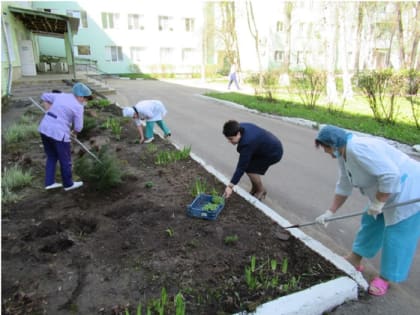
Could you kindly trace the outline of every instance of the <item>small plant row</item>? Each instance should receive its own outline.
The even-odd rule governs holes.
[[[179,150],[163,151],[158,153],[155,163],[158,165],[166,165],[173,162],[186,159],[190,156],[191,149],[190,145],[189,147],[185,147],[181,150]]]
[[[135,315],[144,315],[142,314],[150,315],[154,314],[163,315],[165,314],[165,309],[172,308],[168,304],[169,301],[167,293],[165,288],[162,288],[160,298],[154,299],[149,302],[145,309],[145,313],[143,313],[143,307],[141,303],[138,304]],[[175,315],[185,315],[186,309],[186,305],[182,294],[183,293],[179,292],[175,295],[174,299]],[[125,311],[125,315],[130,315],[130,311],[126,307]]]
[[[114,135],[117,140],[120,140],[122,131],[123,129],[121,125],[120,119],[112,117],[109,117],[106,122],[103,123],[102,127],[108,129],[110,129],[112,134]]]
[[[97,99],[89,101],[88,102],[87,107],[93,107],[104,108],[108,107],[112,104],[111,103],[108,99]]]
[[[251,257],[250,265],[245,267],[245,280],[250,290],[263,289],[277,288],[287,293],[288,291],[293,290],[297,288],[301,277],[293,277],[285,283],[281,284],[279,282],[279,276],[282,274],[287,274],[288,270],[288,259],[284,257],[280,268],[278,268],[278,263],[276,259],[271,259],[263,260],[257,267],[257,261],[255,256]]]

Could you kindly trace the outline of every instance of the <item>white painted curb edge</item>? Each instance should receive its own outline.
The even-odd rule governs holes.
[[[357,300],[357,285],[354,281],[347,277],[342,277],[340,278],[316,285],[310,288],[266,303],[258,306],[254,314],[263,315],[290,315],[294,314],[299,315],[318,315],[339,305],[340,305],[349,300]],[[238,313],[235,315],[243,315],[248,313]]]

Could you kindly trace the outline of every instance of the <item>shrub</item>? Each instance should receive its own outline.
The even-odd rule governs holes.
[[[98,100],[94,100],[88,101],[88,107],[95,107],[102,108],[107,107],[112,104],[111,103],[108,99],[96,99]]]
[[[395,123],[396,117],[398,113],[398,106],[397,97],[400,96],[404,83],[404,78],[402,74],[396,73],[391,69],[386,69],[384,70],[378,70],[366,71],[360,74],[358,78],[358,86],[363,92],[368,101],[374,117],[379,122],[383,121],[389,123]]]
[[[94,129],[97,125],[97,122],[95,118],[87,115],[85,115],[84,118],[82,131],[78,134],[78,138],[87,138],[88,135],[90,131]]]
[[[323,71],[316,70],[312,68],[306,68],[305,70],[300,72],[296,72],[293,78],[293,85],[297,87],[299,96],[303,104],[311,108],[315,107],[325,87],[326,77],[326,73]]]
[[[94,160],[91,156],[86,154],[75,162],[75,172],[81,179],[86,181],[95,188],[102,191],[107,190],[122,183],[122,177],[123,173],[121,165],[115,155],[109,154],[107,147],[103,146],[98,153],[98,157],[101,162]]]
[[[413,118],[417,129],[420,129],[420,99],[418,96],[420,85],[420,72],[412,69],[405,74],[407,83],[406,84],[406,99],[410,102]]]

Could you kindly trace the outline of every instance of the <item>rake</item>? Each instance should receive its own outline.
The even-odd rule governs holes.
[[[367,211],[360,211],[362,212],[357,212],[339,216],[336,216],[325,219],[325,222],[336,221],[334,220],[339,220],[356,216],[359,216],[365,213]],[[420,202],[420,198],[416,198],[411,200],[391,205],[386,206],[382,209],[387,209],[395,207],[402,206],[415,203]],[[301,224],[296,224],[283,228],[286,229],[293,228],[297,228],[316,224],[319,222],[315,221],[311,221],[313,222],[309,222]]]

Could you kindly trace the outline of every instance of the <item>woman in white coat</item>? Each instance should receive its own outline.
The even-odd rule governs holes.
[[[139,102],[132,107],[125,107],[123,110],[123,117],[131,117],[135,120],[140,136],[140,143],[151,143],[154,139],[153,132],[155,121],[164,133],[165,138],[171,136],[171,131],[163,120],[163,118],[167,113],[166,109],[162,102],[158,100],[145,100]],[[146,120],[145,134],[144,138],[142,120]]]
[[[369,203],[361,219],[361,225],[353,243],[351,254],[346,257],[360,272],[364,269],[361,263],[362,258],[373,258],[382,248],[380,274],[371,281],[368,293],[378,296],[386,294],[390,282],[401,282],[406,280],[415,254],[418,241],[420,237],[420,202],[397,207],[391,207],[395,204],[415,199],[420,197],[420,163],[402,152],[383,141],[372,137],[358,137],[340,128],[327,125],[320,130],[315,141],[316,147],[322,147],[326,153],[337,159],[339,166],[339,178],[336,185],[334,198],[328,210],[316,219],[317,223],[325,224],[325,219],[331,217],[344,203],[351,194],[353,187],[359,188],[362,194],[368,197]]]

